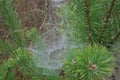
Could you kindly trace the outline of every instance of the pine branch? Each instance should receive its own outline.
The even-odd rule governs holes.
[[[101,35],[105,32],[105,28],[106,28],[108,23],[110,19],[110,17],[112,13],[113,8],[115,3],[115,0],[112,0],[111,3],[111,4],[107,12],[106,13],[105,19],[104,20],[104,24],[102,30],[100,31],[100,35]]]
[[[9,67],[6,73],[5,80],[7,80],[8,79],[9,71],[10,73],[10,69]]]
[[[24,63],[22,64],[30,71],[34,74],[39,76],[39,77],[43,79],[47,76],[45,76],[41,74],[37,74],[35,70],[34,70],[26,64]]]
[[[110,44],[106,47],[110,48],[111,46],[110,45],[117,41],[120,36],[120,30],[112,39],[109,43]]]
[[[92,30],[90,17],[90,11],[89,4],[89,0],[84,0],[85,13],[86,20],[87,22],[88,34],[88,43],[91,44],[93,43],[92,38]]]
[[[100,37],[99,42],[101,45],[102,41],[101,39],[104,37],[102,37],[104,34],[107,27],[108,22],[109,24],[110,17],[112,13],[113,8],[115,4],[115,0],[112,0],[111,3],[111,4],[107,12],[106,11],[106,15],[103,23],[104,23],[102,28],[100,32],[99,31],[100,36],[99,34]]]
[[[107,24],[108,23],[113,9],[115,2],[115,0],[112,0],[111,3],[111,4],[106,14],[105,20],[104,23]],[[106,25],[103,26],[106,27]]]

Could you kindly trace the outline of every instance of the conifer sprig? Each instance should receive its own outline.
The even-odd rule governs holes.
[[[92,30],[90,17],[90,10],[89,6],[90,2],[89,0],[84,0],[85,13],[86,20],[87,24],[88,32],[88,43],[91,44],[93,43],[92,38]]]
[[[112,44],[118,40],[120,36],[120,30],[112,39],[109,43],[110,44],[106,47],[110,48],[111,47],[111,43]]]
[[[115,1],[117,0],[112,0],[111,3],[111,4],[106,14],[105,20],[104,22],[106,25],[109,21],[113,8],[115,4]],[[104,27],[106,27],[105,24]]]
[[[102,39],[102,34],[103,36],[106,32],[105,31],[109,22],[110,18],[111,14],[112,16],[112,11],[115,4],[115,1],[117,0],[112,0],[111,3],[111,4],[108,9],[108,11],[107,11],[105,16],[104,23],[102,24],[104,24],[100,32],[100,35]],[[103,40],[99,40],[99,43],[103,42],[101,41]],[[112,41],[111,43],[113,43]]]

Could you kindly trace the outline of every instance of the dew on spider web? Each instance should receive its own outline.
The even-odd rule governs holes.
[[[60,22],[54,19],[57,19],[53,17],[56,17],[53,12],[49,14],[49,21],[48,19],[49,24],[48,27],[49,27],[47,31],[42,34],[41,35],[42,40],[39,41],[33,45],[30,49],[34,54],[33,54],[36,59],[36,64],[38,67],[45,68],[49,69],[54,70],[60,69],[62,66],[63,65],[62,60],[63,59],[65,55],[64,51],[64,47],[65,49],[68,45],[67,37],[63,34],[60,33],[60,29],[58,25],[56,25],[56,21],[58,22]],[[53,5],[52,6],[52,8],[57,8],[56,7],[55,5],[58,4],[61,4],[61,1],[65,1],[63,0],[51,0],[54,1],[50,4],[55,4]],[[52,9],[54,10],[56,9]]]

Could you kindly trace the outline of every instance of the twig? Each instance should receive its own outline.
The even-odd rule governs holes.
[[[10,72],[10,68],[9,67],[6,73],[5,80],[7,80],[9,72]]]
[[[117,41],[120,36],[120,30],[112,39],[109,43],[110,44],[106,47],[110,48],[111,46],[110,45],[114,43],[116,41]]]
[[[25,29],[16,30],[12,32],[8,33],[9,34],[5,36],[8,37],[12,34],[14,34],[18,32],[25,32],[25,30],[29,29],[27,28],[23,28]]]
[[[111,4],[107,12],[106,13],[105,19],[104,20],[104,24],[102,30],[100,31],[100,35],[104,35],[102,34],[105,32],[105,28],[106,28],[108,23],[110,19],[110,17],[112,13],[113,8],[115,3],[115,0],[112,0],[111,3]]]
[[[45,76],[41,74],[37,74],[32,68],[27,65],[28,64],[23,63],[24,66],[28,68],[26,69],[30,69],[28,70],[31,71],[35,74],[39,76],[39,77],[44,79],[45,77]]]
[[[88,33],[88,43],[91,44],[93,43],[92,38],[92,30],[90,18],[90,11],[89,4],[89,0],[84,0],[85,13],[85,16],[87,21]]]
[[[120,36],[120,30],[112,40],[110,43],[112,44],[113,42],[117,40]]]
[[[106,27],[106,25],[109,21],[113,8],[114,4],[115,4],[115,0],[112,0],[111,3],[111,4],[106,14],[105,20],[104,23],[105,23],[104,27]]]
[[[65,74],[64,70],[60,70],[60,73],[59,74],[62,78],[62,80],[67,80],[65,78]]]
[[[112,80],[115,80],[115,76],[114,75],[110,76],[112,77]]]

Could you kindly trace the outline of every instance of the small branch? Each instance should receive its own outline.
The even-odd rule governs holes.
[[[101,38],[102,35],[104,35],[105,31],[105,29],[110,19],[110,17],[112,13],[113,8],[115,3],[115,0],[112,0],[111,3],[111,4],[107,12],[106,13],[106,14],[103,24],[104,22],[103,27],[99,33]],[[100,38],[99,43],[101,43],[101,39]]]
[[[65,74],[64,70],[60,70],[59,74],[62,78],[62,80],[67,80],[65,78]]]
[[[111,44],[116,41],[117,41],[120,36],[120,30],[112,40],[110,43]]]
[[[90,18],[90,11],[89,4],[89,0],[84,0],[85,13],[85,16],[87,21],[88,33],[88,43],[91,44],[93,43],[92,38],[92,30]]]
[[[112,80],[115,80],[115,76],[113,75],[111,76]]]
[[[28,70],[32,72],[36,75],[37,75],[41,78],[43,79],[47,76],[41,75],[43,74],[38,74],[30,67],[26,64],[23,63],[24,66],[27,67]]]
[[[110,48],[111,46],[110,45],[117,41],[120,36],[120,30],[112,39],[109,43],[110,44],[106,47]]]
[[[6,73],[5,80],[9,79],[8,78],[8,75],[10,71],[10,69],[9,67]]]
[[[115,0],[112,0],[111,3],[111,4],[107,12],[106,13],[105,19],[104,20],[104,24],[102,30],[100,31],[100,35],[101,35],[105,32],[105,28],[106,28],[108,23],[110,19],[110,17],[112,13],[113,8],[115,3]]]
[[[105,20],[104,22],[106,25],[109,21],[113,8],[114,4],[115,4],[115,0],[112,0],[111,3],[111,4],[106,14]],[[106,27],[105,25],[104,27]]]

